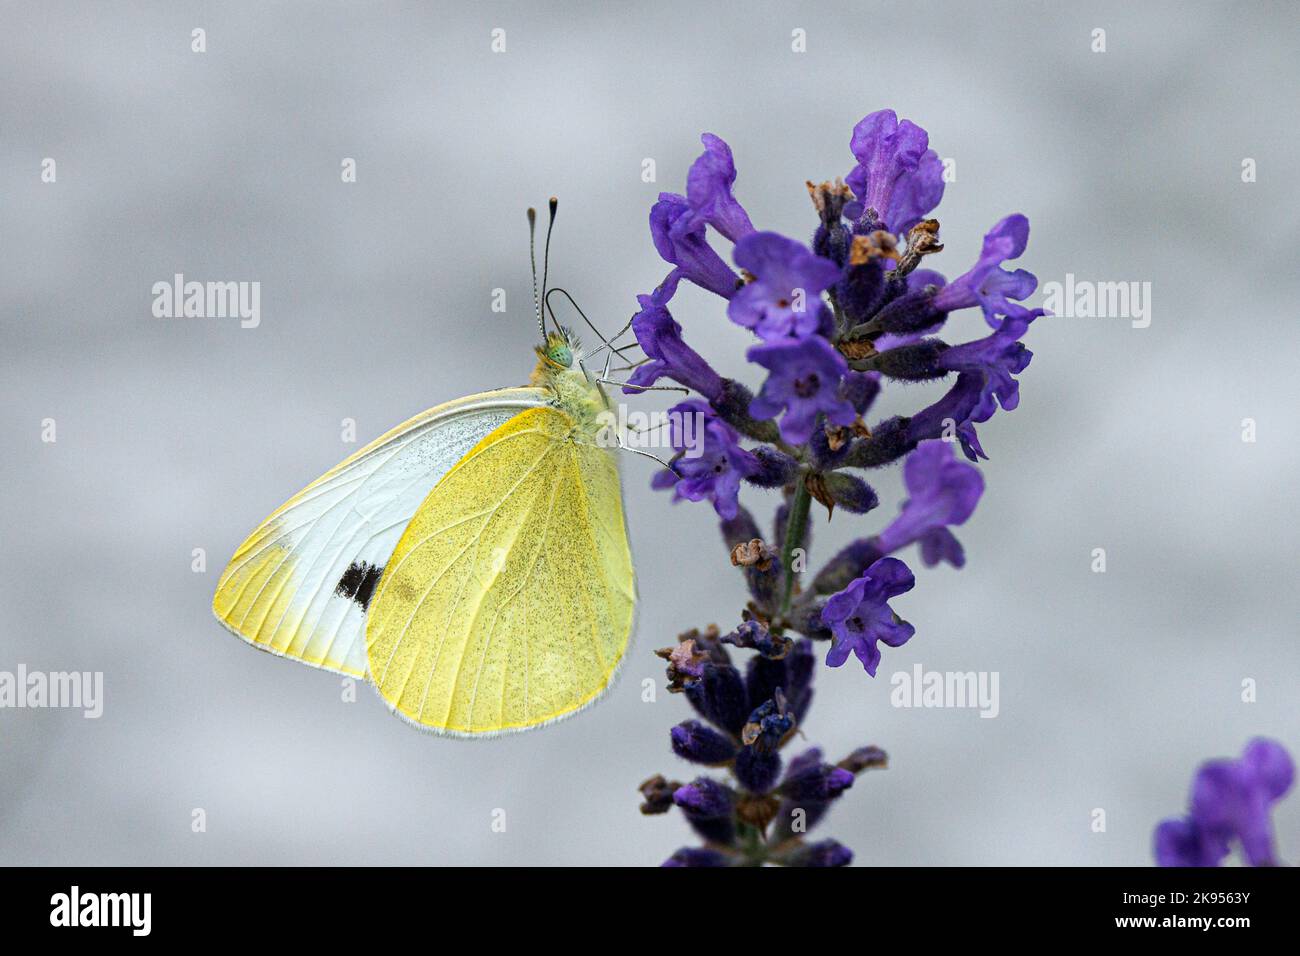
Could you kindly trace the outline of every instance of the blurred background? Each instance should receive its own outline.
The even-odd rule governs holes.
[[[475,743],[422,735],[395,721],[368,687],[347,703],[338,677],[258,653],[224,632],[208,610],[220,569],[246,534],[289,495],[391,425],[454,396],[524,381],[534,360],[524,207],[561,197],[551,272],[607,330],[619,327],[667,270],[651,246],[645,216],[658,190],[681,190],[705,129],[730,142],[740,171],[737,193],[758,226],[806,237],[816,223],[803,183],[848,173],[850,129],[866,113],[888,106],[923,126],[957,172],[938,211],[947,251],[925,263],[954,277],[974,262],[985,229],[1014,210],[1033,222],[1024,265],[1044,281],[1149,281],[1152,324],[1136,329],[1127,318],[1045,318],[1032,327],[1020,408],[981,427],[987,494],[960,534],[968,567],[918,570],[918,587],[893,605],[918,631],[871,679],[855,664],[820,673],[806,736],[835,759],[862,743],[886,748],[891,767],[862,777],[819,830],[853,847],[858,864],[1148,864],[1154,824],[1183,811],[1195,766],[1268,734],[1300,754],[1297,550],[1296,202],[1297,7],[1293,4],[660,3],[645,4],[141,4],[0,5],[0,240],[3,244],[1,669],[103,671],[106,709],[98,721],[69,710],[0,710],[0,862],[16,864],[655,864],[692,838],[679,816],[641,818],[636,784],[654,772],[691,779],[667,742],[689,705],[663,692],[658,648],[692,625],[734,626],[744,597],[707,505],[676,505],[648,488],[654,463],[628,455],[623,480],[642,597],[638,629],[618,686],[594,710],[540,732]],[[891,708],[889,676],[913,668],[999,672],[1000,714]],[[261,320],[152,318],[153,284],[173,277],[261,282]],[[684,289],[672,306],[691,343],[724,373],[760,383],[742,357],[749,338],[706,293]],[[873,477],[884,504],[865,518],[817,516],[813,561],[893,517],[901,481],[894,468]],[[1276,809],[1281,858],[1300,863],[1300,794]],[[875,410],[880,416],[917,410],[932,390],[896,387]],[[955,319],[954,339],[983,335],[978,312]],[[747,504],[768,516],[776,500],[749,490]],[[342,419],[356,419],[358,446],[340,441]],[[492,289],[506,289],[508,311],[491,312]],[[356,159],[356,183],[341,181],[343,158]],[[206,573],[191,571],[193,548],[206,549]],[[41,182],[43,159],[56,160],[57,182]],[[45,418],[57,422],[57,443],[40,441]],[[1107,572],[1091,571],[1094,548],[1106,549]],[[193,29],[206,31],[206,53],[191,52]],[[660,684],[656,702],[642,702],[644,679]]]

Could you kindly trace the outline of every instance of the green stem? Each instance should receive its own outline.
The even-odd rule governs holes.
[[[750,866],[761,866],[765,858],[765,848],[760,831],[755,827],[749,824],[741,822],[738,826],[738,833],[745,865]]]
[[[807,472],[802,472],[797,482],[787,521],[782,549],[782,567],[784,571],[783,591],[778,617],[784,617],[790,610],[795,574],[792,566],[794,551],[802,546],[810,506],[811,496],[806,483]]]
[[[847,330],[842,337],[843,340],[850,341],[855,341],[861,339],[866,339],[877,338],[883,331],[878,320],[874,319],[867,322],[861,323]]]

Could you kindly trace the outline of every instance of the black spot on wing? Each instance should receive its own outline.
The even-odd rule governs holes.
[[[364,562],[353,562],[347,569],[339,580],[334,593],[339,596],[353,600],[365,611],[373,596],[374,590],[381,577],[383,568]]]

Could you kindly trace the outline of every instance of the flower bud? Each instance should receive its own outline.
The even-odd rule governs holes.
[[[688,867],[723,867],[731,865],[731,858],[717,849],[697,847],[685,847],[678,850],[660,866],[665,868]]]
[[[843,461],[844,466],[859,468],[874,468],[892,463],[912,449],[916,443],[909,438],[908,427],[909,419],[902,417],[894,417],[878,423],[872,431],[871,437],[854,441]]]
[[[696,720],[688,720],[672,728],[670,733],[672,750],[679,756],[696,763],[708,765],[718,765],[727,763],[735,757],[736,747],[729,738]]]
[[[784,856],[781,862],[788,866],[809,867],[837,867],[849,865],[853,857],[852,851],[847,847],[832,839],[810,844],[801,844],[792,852]]]
[[[767,488],[780,488],[794,481],[798,471],[798,464],[793,458],[774,448],[767,446],[760,446],[753,449],[752,454],[759,464],[759,470],[745,476],[745,480],[758,487]]]
[[[870,368],[888,377],[906,381],[925,381],[943,377],[949,372],[940,363],[940,357],[950,347],[938,339],[927,339],[916,343],[902,346],[881,352],[866,361],[870,363]]]
[[[765,794],[774,786],[780,774],[782,763],[779,752],[764,753],[752,747],[746,747],[737,755],[733,769],[737,779],[746,790],[754,794]]]
[[[693,829],[705,839],[711,842],[725,845],[733,842],[735,835],[733,815],[734,793],[729,787],[705,777],[699,777],[695,781],[680,788],[674,794],[674,801],[682,810]]]
[[[876,315],[874,322],[885,333],[897,335],[909,335],[936,327],[945,321],[947,313],[934,307],[932,295],[923,289],[906,293],[888,304]]]
[[[738,736],[748,716],[744,684],[739,673],[732,665],[704,664],[702,677],[686,687],[686,696],[701,716],[721,729]]]
[[[865,513],[877,507],[879,500],[875,491],[863,480],[841,472],[831,472],[824,475],[824,486],[827,493],[834,503],[845,510],[857,514]]]

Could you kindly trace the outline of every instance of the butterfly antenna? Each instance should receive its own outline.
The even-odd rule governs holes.
[[[555,221],[559,198],[552,196],[549,201],[549,218],[544,249],[543,273],[541,299],[543,317],[546,309],[547,284],[549,269],[549,251],[551,236]]]
[[[538,320],[540,332],[544,343],[546,337],[544,320],[538,291],[535,252],[536,210],[530,206],[527,210],[527,216],[529,227],[529,234],[530,260],[532,279],[532,287],[534,302],[534,310]]]
[[[561,287],[554,287],[547,292],[547,298],[553,294],[561,294],[567,299],[583,320],[602,342],[605,348],[613,348],[612,344],[602,334],[585,314],[569,292]],[[545,307],[549,308],[549,303],[544,303]],[[554,320],[554,313],[552,309],[552,317]]]

